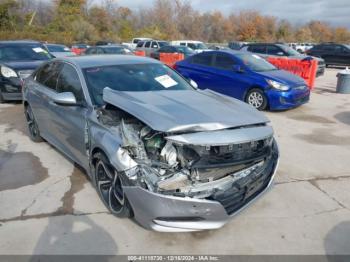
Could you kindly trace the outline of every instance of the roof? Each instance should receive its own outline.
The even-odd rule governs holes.
[[[73,56],[61,58],[57,58],[56,60],[61,61],[66,61],[71,63],[81,68],[97,67],[104,66],[108,66],[124,64],[136,64],[157,63],[161,63],[154,59],[143,57],[131,55],[84,55],[82,56]]]
[[[254,45],[281,45],[285,46],[287,44],[279,43],[273,43],[265,42],[267,43],[261,42],[263,43],[248,43],[243,46]]]
[[[52,43],[48,43],[44,45],[49,46],[66,46],[63,44],[56,44]]]
[[[6,41],[0,41],[0,45],[6,45],[11,44],[9,45],[16,44],[41,44],[40,42],[32,40],[10,40]]]
[[[181,42],[196,43],[204,43],[202,41],[192,40],[174,40],[170,42]]]
[[[102,48],[108,48],[119,47],[124,48],[126,47],[120,44],[111,44],[107,45],[103,45],[93,46],[89,48],[97,48],[95,47]]]

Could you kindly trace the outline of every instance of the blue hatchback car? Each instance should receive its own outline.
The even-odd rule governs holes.
[[[175,64],[174,68],[187,79],[194,80],[200,89],[210,89],[223,94],[245,101],[259,110],[263,110],[268,108],[271,110],[283,110],[296,107],[309,101],[310,92],[305,82],[302,78],[283,70],[280,70],[262,58],[257,55],[246,52],[238,51],[218,51],[204,52],[190,57]]]

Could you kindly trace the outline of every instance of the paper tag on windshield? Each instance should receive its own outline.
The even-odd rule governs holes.
[[[168,75],[164,75],[162,76],[156,77],[155,80],[160,83],[163,87],[167,88],[177,85],[178,83],[173,79],[169,76]]]
[[[35,47],[37,48],[33,48],[31,49],[37,53],[46,52],[45,50],[40,47]]]

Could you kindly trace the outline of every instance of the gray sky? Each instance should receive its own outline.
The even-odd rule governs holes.
[[[232,11],[238,12],[242,10],[255,10],[259,11],[263,14],[277,16],[275,17],[284,18],[297,25],[312,20],[320,20],[325,21],[334,26],[345,26],[350,28],[350,0],[190,0],[190,1],[195,9],[203,12],[208,11],[219,10],[226,14]],[[118,5],[126,6],[132,9],[136,9],[140,6],[149,6],[153,0],[117,0]],[[97,2],[100,0],[94,0]]]

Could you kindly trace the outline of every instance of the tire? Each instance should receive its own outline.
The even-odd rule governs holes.
[[[249,91],[246,96],[246,99],[245,99],[247,103],[259,110],[264,110],[267,108],[268,102],[268,101],[264,93],[261,89],[254,88],[250,90]]]
[[[132,209],[127,199],[122,187],[123,179],[118,173],[111,165],[107,157],[103,153],[99,152],[93,155],[93,160],[94,165],[93,172],[93,180],[98,194],[102,201],[108,209],[112,214],[118,217],[124,217],[128,218],[133,216]]]
[[[32,141],[38,143],[43,141],[42,137],[40,136],[40,132],[37,124],[33,113],[31,108],[28,104],[26,107],[25,105],[25,115],[27,122],[29,134]]]
[[[1,90],[0,92],[0,104],[4,103],[5,101],[2,95]]]

